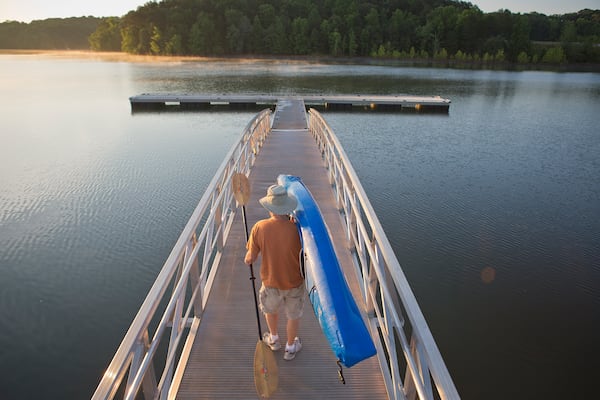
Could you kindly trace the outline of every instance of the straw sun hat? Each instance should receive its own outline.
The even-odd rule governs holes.
[[[289,195],[284,187],[280,185],[272,185],[267,190],[267,195],[259,200],[260,204],[267,210],[279,215],[284,215],[291,214],[295,209],[297,205],[297,201],[294,196]]]

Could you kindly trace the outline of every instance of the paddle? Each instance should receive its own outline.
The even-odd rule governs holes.
[[[252,264],[250,264],[250,279],[252,283],[253,292],[257,323],[258,329],[258,341],[256,345],[254,356],[254,378],[256,390],[259,396],[265,398],[269,398],[277,388],[278,382],[278,373],[277,364],[273,353],[267,345],[262,339],[262,332],[256,292],[255,278]],[[250,188],[248,179],[243,173],[236,173],[232,178],[232,186],[234,196],[238,203],[242,205],[242,212],[246,241],[248,241],[248,229],[245,206],[249,200],[250,194]]]

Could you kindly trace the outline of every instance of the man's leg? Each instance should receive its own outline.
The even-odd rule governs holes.
[[[278,320],[279,315],[275,313],[264,313],[270,333],[272,336],[278,335]]]
[[[288,318],[287,325],[287,344],[291,346],[294,342],[294,338],[298,336],[298,332],[300,320],[300,318],[296,319],[293,320],[289,319]]]

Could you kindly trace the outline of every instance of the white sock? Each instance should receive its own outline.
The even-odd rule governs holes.
[[[271,334],[270,337],[271,338],[271,342],[276,342],[279,338],[278,334],[275,335]]]

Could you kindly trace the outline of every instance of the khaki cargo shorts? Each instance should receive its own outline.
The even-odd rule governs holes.
[[[262,286],[259,293],[260,301],[260,306],[263,313],[273,314],[278,313],[281,308],[283,308],[286,314],[287,318],[292,320],[300,318],[303,314],[304,302],[306,296],[304,282],[298,287],[287,290],[283,290],[275,288]]]

